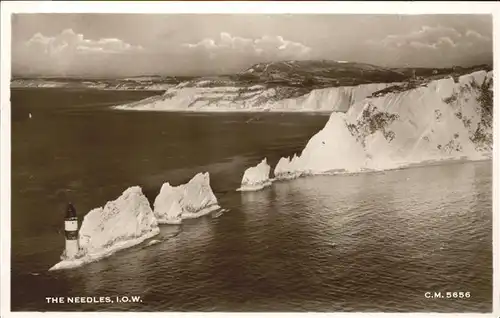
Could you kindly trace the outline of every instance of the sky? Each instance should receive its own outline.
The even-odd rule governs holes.
[[[272,15],[246,14],[78,14],[17,14],[12,16],[12,71],[14,75],[76,76],[115,77],[146,75],[214,75],[240,72],[257,63],[285,60],[308,60],[319,59],[361,62],[388,67],[449,67],[455,65],[465,66],[492,62],[493,56],[492,39],[492,17],[488,15],[340,15],[329,14],[299,15],[276,14]]]

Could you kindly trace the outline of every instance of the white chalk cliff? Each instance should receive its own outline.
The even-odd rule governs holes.
[[[87,263],[101,259],[110,255],[117,251],[136,245],[158,234],[159,230],[158,223],[149,204],[140,187],[136,186],[126,189],[120,197],[113,201],[107,202],[105,206],[91,210],[84,218],[79,233],[78,240],[80,249],[78,255],[73,259],[64,259],[49,270],[70,268],[77,267]]]
[[[456,83],[453,78],[435,80],[417,87],[407,88],[396,86],[381,93],[354,103],[346,113],[332,113],[329,120],[323,129],[310,139],[299,157],[281,159],[274,170],[276,178],[289,178],[307,174],[337,173],[392,169],[432,161],[462,159],[477,160],[491,157],[492,145],[492,89],[493,85],[492,72],[480,71],[459,77]]]
[[[225,86],[205,87],[203,82],[198,82],[196,86],[186,86],[187,82],[168,89],[162,96],[154,96],[140,101],[112,107],[116,109],[142,111],[192,111],[197,112],[204,111],[209,112],[248,111],[276,111],[280,112],[291,111],[316,112],[347,111],[351,105],[365,98],[375,92],[393,85],[389,83],[374,83],[355,86],[333,87],[313,90],[306,94],[298,97],[286,98],[288,88],[278,87],[266,87],[262,85],[246,86]]]
[[[171,186],[168,182],[163,184],[159,193],[154,202],[154,213],[157,219],[160,224],[180,224],[183,219],[196,218],[207,214],[220,208],[217,200],[210,186],[209,172],[205,173],[199,173],[192,178],[188,183],[177,186]]]
[[[271,168],[267,163],[267,158],[264,158],[260,163],[253,167],[248,168],[244,173],[241,183],[241,187],[236,190],[241,191],[256,191],[264,188],[271,185],[271,181],[269,177]]]

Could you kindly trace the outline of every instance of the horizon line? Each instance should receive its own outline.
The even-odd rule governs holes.
[[[155,73],[151,74],[108,75],[62,74],[41,74],[19,73],[11,72],[11,80],[15,78],[74,78],[97,79],[118,79],[140,77],[164,77],[168,78],[183,77],[206,77],[215,76],[219,77],[236,75],[259,64],[264,64],[281,63],[293,61],[303,62],[312,61],[320,61],[339,62],[338,60],[318,59],[309,59],[307,60],[283,60],[277,61],[256,63],[241,71],[237,71],[233,73],[224,73],[216,74],[218,73],[196,74],[182,74],[171,75]],[[364,62],[352,61],[342,61],[342,64],[363,64],[375,66],[391,70],[400,69],[441,69],[464,68],[472,68],[482,66],[488,66],[493,68],[494,64],[493,61],[482,63],[462,65],[456,65],[443,67],[433,66],[435,67],[425,66],[412,66],[408,65],[400,66],[383,66]]]

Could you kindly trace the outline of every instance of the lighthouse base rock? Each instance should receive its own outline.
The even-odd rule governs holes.
[[[76,257],[69,259],[65,259],[53,266],[50,270],[64,269],[77,267],[106,257],[117,251],[137,245],[147,239],[159,234],[159,229],[157,221],[147,199],[142,192],[141,187],[136,186],[126,189],[120,197],[113,201],[108,202],[105,206],[91,210],[84,218],[79,234],[78,240],[80,249]]]

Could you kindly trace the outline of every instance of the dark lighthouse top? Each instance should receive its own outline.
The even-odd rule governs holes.
[[[72,203],[69,203],[67,207],[66,214],[65,218],[67,219],[76,218],[76,210],[73,205]]]

